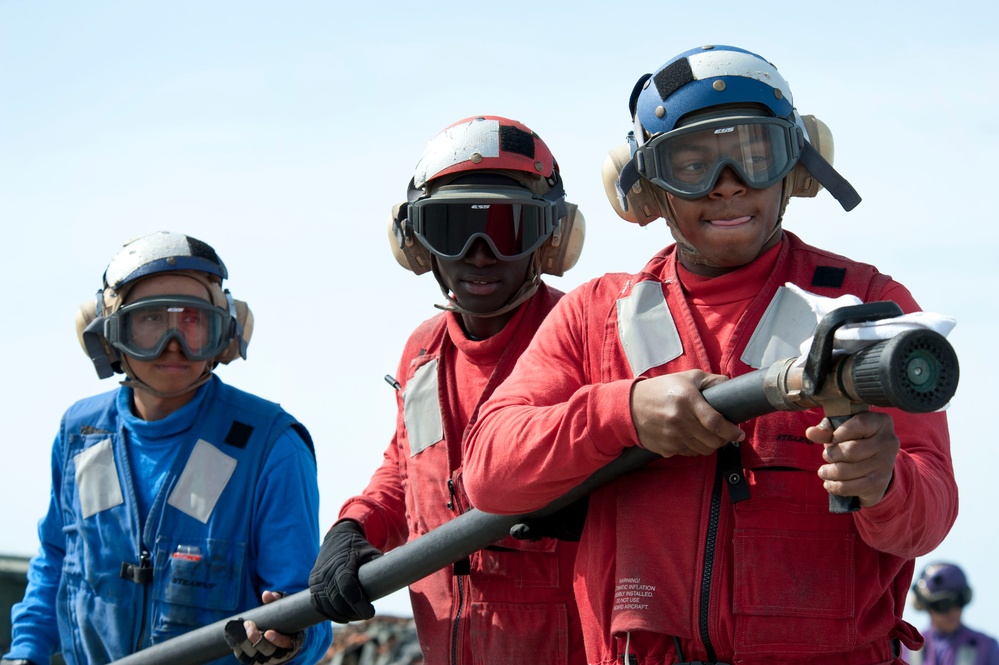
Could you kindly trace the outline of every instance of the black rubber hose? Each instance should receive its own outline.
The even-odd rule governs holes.
[[[629,449],[558,500],[531,514],[515,516],[490,514],[473,509],[359,568],[359,578],[371,601],[378,600],[507,536],[511,528],[528,517],[546,515],[588,494],[594,489],[660,457],[642,448]],[[880,342],[857,353],[859,378],[872,398],[902,401],[897,407],[920,412],[928,409],[926,394],[941,408],[953,395],[957,381],[957,358],[944,337],[919,330],[919,335],[897,341]],[[116,665],[193,665],[219,658],[231,653],[223,637],[225,619],[189,632],[115,661]],[[764,387],[767,368],[734,378],[703,391],[706,401],[729,420],[738,423],[779,410],[766,399]],[[240,617],[254,620],[258,625],[284,633],[293,633],[328,620],[312,608],[307,590],[242,613]],[[930,363],[933,374],[928,380],[923,374],[923,363]]]

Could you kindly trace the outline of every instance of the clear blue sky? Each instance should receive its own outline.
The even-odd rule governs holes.
[[[0,332],[4,358],[2,456],[8,467],[0,486],[0,552],[31,555],[37,548],[36,523],[47,507],[50,446],[63,410],[75,399],[115,387],[99,380],[75,340],[72,317],[79,304],[93,297],[108,259],[127,238],[162,229],[184,232],[214,244],[230,268],[229,288],[254,309],[257,324],[247,360],[219,370],[225,381],[280,402],[310,428],[318,444],[323,525],[331,524],[342,501],[363,488],[391,435],[395,418],[392,391],[381,377],[394,371],[403,342],[416,323],[434,314],[440,294],[431,276],[416,277],[395,265],[385,240],[389,210],[404,194],[423,144],[443,127],[470,114],[498,114],[520,119],[545,138],[561,165],[569,197],[587,218],[588,240],[577,268],[551,283],[565,291],[607,270],[636,270],[671,238],[663,222],[641,229],[618,220],[605,199],[599,173],[604,156],[628,131],[627,98],[636,79],[684,49],[707,43],[734,44],[763,54],[787,77],[800,111],[822,117],[836,137],[836,164],[865,198],[854,212],[845,214],[829,196],[791,202],[785,226],[813,243],[876,265],[909,286],[925,309],[957,317],[951,339],[962,361],[961,385],[950,412],[954,458],[961,491],[961,514],[947,542],[918,564],[945,557],[965,566],[977,594],[965,617],[978,628],[999,629],[999,527],[995,518],[992,435],[975,424],[990,421],[999,401],[995,380],[999,239],[995,215],[997,12],[992,2],[908,3],[602,3],[579,1],[480,3],[370,3],[361,9],[320,1],[0,2],[0,207],[5,251],[0,270],[6,289]],[[383,613],[409,613],[403,593],[375,603]],[[907,619],[922,628],[927,617],[907,610]]]

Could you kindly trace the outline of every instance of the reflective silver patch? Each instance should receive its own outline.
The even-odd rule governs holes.
[[[618,335],[635,378],[650,368],[660,366],[682,355],[683,347],[676,325],[667,305],[661,283],[654,281],[645,281],[635,285],[630,295],[617,300]]]
[[[413,376],[408,382],[403,394],[404,408],[404,422],[408,434],[411,457],[443,439],[443,425],[438,396],[438,359],[433,359],[417,369]]]
[[[106,439],[80,452],[74,457],[75,479],[80,500],[83,519],[98,513],[123,503],[123,496],[118,478],[111,440]]]
[[[800,356],[800,345],[811,336],[816,326],[816,317],[807,301],[791,290],[783,286],[778,289],[753,333],[749,342],[741,357],[742,362],[756,369],[767,367],[780,360]]]
[[[178,481],[167,501],[169,505],[194,518],[203,523],[207,522],[221,494],[237,466],[237,460],[227,455],[211,444],[200,439],[196,444]]]

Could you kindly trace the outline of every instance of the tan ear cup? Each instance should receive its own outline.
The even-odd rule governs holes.
[[[829,164],[833,165],[834,151],[834,146],[832,134],[828,126],[813,115],[803,115],[802,119],[808,135],[809,142]],[[798,163],[794,168],[792,174],[793,179],[791,192],[791,196],[806,197],[815,197],[823,187],[802,164]]]
[[[236,317],[242,332],[243,345],[240,344],[240,338],[233,339],[220,355],[216,357],[215,362],[221,364],[228,364],[234,360],[241,357],[245,359],[246,356],[241,352],[241,345],[243,349],[249,344],[252,334],[254,323],[253,315],[246,302],[234,298],[233,302],[236,312]]]
[[[393,255],[400,266],[419,275],[427,272],[431,269],[430,252],[412,236],[404,227],[405,220],[400,219],[401,209],[407,203],[403,202],[392,207],[388,228],[388,237]]]
[[[567,212],[566,216],[555,230],[552,236],[540,251],[540,265],[542,273],[558,276],[562,276],[564,272],[572,268],[577,262],[581,253],[585,238],[585,218],[576,204],[566,202]]]
[[[654,190],[656,187],[643,178],[639,179],[625,195],[625,202],[622,203],[618,187],[621,170],[631,159],[630,145],[624,144],[611,150],[605,160],[602,169],[602,179],[607,197],[614,211],[624,220],[644,226],[664,216]]]

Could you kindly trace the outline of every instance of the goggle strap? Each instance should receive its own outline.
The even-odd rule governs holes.
[[[244,337],[243,327],[239,320],[234,300],[229,290],[225,288],[224,293],[226,298],[230,319],[229,325],[234,327],[233,331],[235,337],[238,341],[240,358],[246,359],[247,349],[248,345]]]
[[[620,206],[624,211],[628,210],[627,194],[639,179],[640,175],[639,171],[636,165],[637,153],[622,168],[616,186]]]
[[[415,187],[415,179],[411,178],[407,191],[407,199],[408,203],[412,203],[424,196],[427,190]]]
[[[852,211],[862,200],[859,194],[847,180],[833,168],[811,144],[806,141],[802,146],[799,161],[818,182],[823,185],[841,205],[845,211]]]
[[[87,353],[94,365],[100,379],[105,379],[113,376],[112,360],[109,356],[101,340],[104,334],[105,317],[97,317],[86,326],[81,336]]]
[[[563,182],[557,171],[552,174],[555,181],[549,192],[543,195],[542,198],[548,201],[554,201],[556,204],[556,219],[552,221],[557,226],[559,221],[568,215],[568,210],[566,203],[564,187]]]

